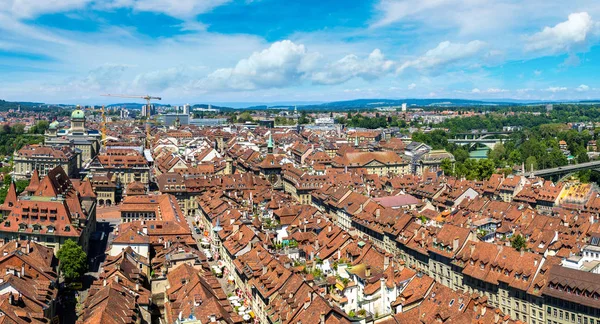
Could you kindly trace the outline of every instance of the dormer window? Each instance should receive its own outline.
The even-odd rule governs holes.
[[[53,233],[55,231],[55,227],[51,225],[47,226],[47,232],[49,233]]]

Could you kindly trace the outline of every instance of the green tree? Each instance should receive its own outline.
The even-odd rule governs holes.
[[[48,121],[43,120],[39,120],[34,126],[30,128],[29,132],[33,134],[44,134],[44,132],[49,128],[49,124]]]
[[[526,249],[527,245],[526,239],[521,235],[520,234],[512,238],[511,242],[511,246],[517,250],[520,251],[524,249]]]
[[[240,123],[250,122],[254,121],[250,113],[251,112],[246,111],[237,116],[237,122]]]
[[[531,170],[532,168],[535,170],[539,169],[538,168],[537,160],[534,156],[530,156],[526,159],[525,164],[525,169],[527,170]]]
[[[443,159],[441,163],[441,168],[446,176],[454,176],[453,165],[453,161],[452,163],[450,159]]]
[[[477,170],[476,179],[483,180],[488,180],[494,172],[495,170],[495,165],[493,161],[489,159],[483,159],[478,161],[476,169]]]
[[[501,143],[497,143],[492,150],[488,153],[488,157],[496,161],[502,161],[504,158],[506,151],[504,145]]]
[[[69,239],[62,245],[57,254],[59,261],[59,270],[63,275],[66,281],[73,281],[81,278],[87,270],[87,256],[81,247],[74,241]]]
[[[587,152],[582,152],[577,155],[577,161],[578,163],[582,163],[589,162],[590,160],[588,155]]]

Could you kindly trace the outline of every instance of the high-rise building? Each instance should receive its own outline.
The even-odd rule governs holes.
[[[407,108],[407,103],[403,103],[402,106],[402,112],[406,112]]]
[[[185,104],[183,107],[183,112],[181,112],[185,115],[189,115],[190,111],[190,106],[189,104]]]
[[[153,115],[156,114],[154,105],[143,105],[142,108],[141,112],[141,116],[148,118]]]

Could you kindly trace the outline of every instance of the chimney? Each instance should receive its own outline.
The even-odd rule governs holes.
[[[479,307],[478,302],[476,302],[474,303],[474,307],[473,309],[474,313],[478,313]]]
[[[139,283],[136,283],[135,286],[135,291],[138,292],[139,292]]]
[[[14,297],[12,293],[12,291],[9,295],[9,301],[10,305],[15,305],[15,302]]]
[[[148,231],[147,226],[143,226],[142,230],[143,234],[147,235],[148,233]]]
[[[474,252],[475,248],[475,244],[473,243],[471,243],[470,248],[470,250],[471,256]]]
[[[264,276],[267,272],[267,267],[265,266],[264,265],[262,269],[262,273]]]
[[[325,316],[326,315],[325,312],[321,312],[320,315],[320,324],[324,324],[326,323]]]
[[[369,278],[371,275],[371,267],[370,265],[366,265],[365,272],[365,277]]]
[[[330,225],[328,225],[328,232],[331,232],[332,230],[332,226]]]
[[[390,258],[386,253],[384,256],[384,270],[388,268],[389,264]]]
[[[30,247],[30,242],[28,239],[26,248],[27,250],[27,254],[31,252]]]
[[[377,210],[376,208],[375,215],[377,218],[380,217],[380,209],[378,208]]]
[[[103,281],[103,286],[106,286],[107,285],[107,281],[105,278]]]
[[[486,312],[487,308],[485,305],[482,305],[481,310],[481,316],[484,316]]]
[[[24,262],[21,266],[21,274],[20,274],[23,279],[25,276],[25,264]]]
[[[458,251],[459,247],[459,238],[457,237],[455,237],[453,241],[453,251]]]
[[[319,240],[317,240],[319,239],[315,240],[315,250],[319,250]]]
[[[496,309],[494,316],[494,323],[498,323],[500,319],[500,309]]]
[[[520,252],[520,256],[523,257],[524,255],[524,249],[521,249]]]
[[[115,282],[118,283],[119,283],[119,277],[120,276],[116,275],[114,277]]]

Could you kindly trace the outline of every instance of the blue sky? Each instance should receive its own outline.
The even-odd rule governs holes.
[[[569,100],[600,99],[600,2],[589,0],[527,0],[358,0],[336,1],[310,0],[296,1],[262,0],[0,0],[0,99],[87,104],[122,101],[99,96],[104,93],[147,94],[162,96],[168,103],[315,101],[328,101],[361,98],[436,98]]]

